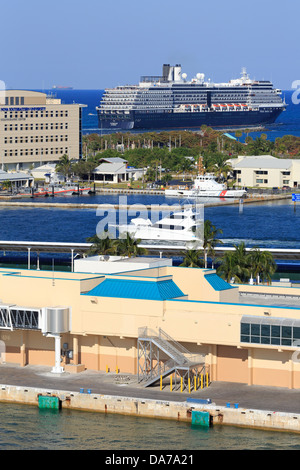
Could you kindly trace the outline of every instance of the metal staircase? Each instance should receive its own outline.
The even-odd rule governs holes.
[[[205,355],[194,355],[160,328],[157,332],[146,327],[138,329],[138,382],[143,383],[145,387],[153,385],[160,380],[174,373],[175,373],[175,388],[176,386],[176,377],[182,377],[185,384],[199,374],[205,370]]]

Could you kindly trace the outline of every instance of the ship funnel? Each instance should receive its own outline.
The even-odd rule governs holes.
[[[176,66],[171,66],[168,64],[164,64],[163,67],[163,80],[172,82],[175,81],[180,81],[181,79],[181,65],[179,64],[174,65]]]
[[[180,81],[181,79],[181,65],[177,64],[174,68],[174,81]]]

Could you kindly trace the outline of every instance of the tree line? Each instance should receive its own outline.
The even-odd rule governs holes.
[[[200,130],[196,132],[189,131],[149,132],[143,134],[117,133],[106,135],[90,134],[83,136],[83,159],[70,162],[66,154],[60,160],[57,169],[67,177],[73,175],[83,179],[92,179],[93,171],[97,166],[102,158],[109,158],[122,157],[127,161],[129,166],[147,169],[145,181],[154,181],[161,178],[167,181],[175,174],[185,174],[192,177],[200,169],[205,172],[213,172],[217,178],[226,178],[230,171],[229,159],[242,155],[262,155],[269,154],[279,158],[300,158],[300,137],[286,136],[277,139],[273,142],[268,140],[266,134],[262,133],[254,139],[250,135],[250,129],[240,130],[235,131],[236,140],[231,139],[223,133],[203,125]],[[240,142],[243,136],[244,141]],[[164,170],[163,175],[160,169]]]
[[[213,264],[217,265],[217,274],[222,278],[228,282],[243,283],[248,283],[251,278],[256,280],[257,283],[271,282],[272,276],[276,270],[276,264],[272,254],[265,250],[260,250],[257,246],[248,251],[244,242],[234,246],[234,250],[225,252],[223,256],[217,257],[215,253],[216,246],[223,243],[218,237],[222,234],[222,230],[215,227],[210,220],[205,220],[204,225],[204,235],[203,245],[201,249],[190,249],[182,252],[183,261],[181,266],[195,268],[207,268],[208,264],[208,258],[211,258]],[[95,235],[86,239],[92,244],[87,254],[89,255],[126,256],[130,257],[147,255],[148,251],[144,248],[139,247],[141,240],[135,238],[128,233],[124,234],[120,239],[112,239],[107,231],[101,236]]]

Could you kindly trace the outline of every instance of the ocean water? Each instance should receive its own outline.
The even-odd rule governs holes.
[[[88,208],[78,208],[70,209],[53,207],[0,207],[1,222],[0,231],[0,240],[76,242],[86,242],[86,238],[93,236],[109,215],[117,223],[119,219],[117,211],[113,208],[109,211],[97,207],[97,205],[127,203],[130,207],[127,214],[128,222],[134,217],[145,216],[140,210],[135,208],[133,204],[149,205],[171,207],[181,202],[184,206],[186,202],[162,196],[138,195],[120,196],[116,195],[66,196],[60,196],[52,198],[35,198],[34,202],[41,203],[66,203],[95,204],[96,209]],[[217,207],[204,207],[204,218],[211,220],[214,225],[223,231],[220,238],[225,246],[235,244],[244,241],[247,246],[254,246],[284,248],[300,248],[300,206],[295,207],[291,199],[272,202],[244,204],[243,210],[241,214],[238,205],[224,205],[220,203]],[[155,210],[147,212],[150,219],[161,217],[164,212]],[[22,199],[22,202],[32,202],[32,199]]]
[[[211,450],[300,450],[300,443],[298,434],[246,429],[226,426],[214,426],[208,429],[199,428],[186,423],[171,421],[150,419],[70,410],[41,410],[37,407],[15,404],[8,404],[0,403],[0,450],[84,450],[117,451],[136,451],[154,451],[157,456],[160,450],[170,451],[174,454],[180,454],[180,451],[195,451],[196,458],[196,451]]]

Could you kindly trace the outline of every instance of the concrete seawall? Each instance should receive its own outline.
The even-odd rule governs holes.
[[[35,202],[34,199],[32,201],[24,202],[17,200],[7,200],[0,197],[0,207],[14,207],[23,208],[27,207],[44,208],[78,209],[93,209],[97,210],[99,208],[105,209],[106,208],[113,208],[117,210],[121,208],[126,209],[131,207],[131,205],[105,204],[74,203],[54,202]],[[287,199],[291,200],[291,194],[283,194],[279,195],[271,195],[250,197],[243,200],[244,204],[258,203],[273,202]],[[239,205],[239,199],[232,199],[220,202],[213,201],[204,203],[204,207],[213,207],[221,205]],[[144,205],[135,203],[134,206],[137,211],[140,208],[146,208],[149,210],[161,209],[163,205],[157,204],[150,204]],[[171,205],[173,210],[180,210],[181,208],[180,204],[168,204]],[[132,194],[127,192],[126,195]]]
[[[224,407],[213,404],[206,405],[190,402],[182,402],[135,398],[88,393],[75,392],[38,388],[4,385],[0,385],[0,401],[4,403],[11,403],[38,406],[39,396],[58,397],[61,409],[68,409],[143,417],[149,418],[173,420],[192,423],[192,410],[209,412],[211,425],[226,425],[266,430],[295,432],[300,433],[300,414],[248,409],[236,407]]]

